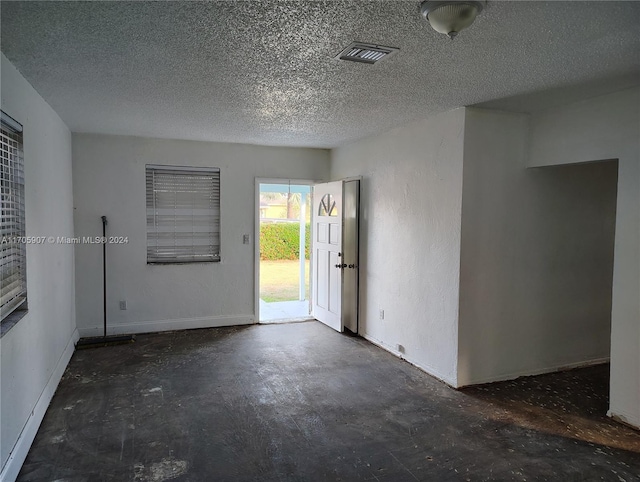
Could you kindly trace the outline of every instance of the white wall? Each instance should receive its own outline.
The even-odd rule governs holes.
[[[266,147],[246,145],[83,134],[73,134],[73,163],[76,236],[100,236],[102,231],[100,216],[106,215],[108,219],[108,235],[128,236],[129,244],[108,246],[108,319],[112,334],[252,323],[255,318],[254,295],[255,177],[318,180],[328,178],[329,154],[327,150]],[[219,167],[221,171],[221,263],[177,265],[146,265],[146,249],[145,164],[158,164]],[[78,327],[82,336],[101,334],[102,328],[102,276],[101,245],[78,245],[76,251],[76,290]],[[243,234],[251,234],[251,245],[242,244]],[[119,300],[127,300],[127,311],[119,310]]]
[[[401,356],[451,385],[456,385],[458,299],[464,117],[464,109],[458,109],[407,125],[375,137],[364,139],[332,151],[331,178],[338,179],[361,175],[360,308],[360,334],[384,348]],[[405,349],[401,354],[395,347],[398,343]],[[384,321],[379,318],[380,309],[384,309]]]
[[[617,171],[616,161],[568,166],[527,169],[529,133],[529,116],[479,109],[466,109],[462,222],[458,382],[460,386],[552,371],[556,369],[605,361],[609,358],[611,303]]]
[[[530,165],[541,166],[609,159],[618,159],[619,163],[613,284],[613,304],[612,309],[610,414],[640,428],[640,193],[640,87],[610,94],[561,108],[538,113],[532,117],[531,132]]]
[[[72,353],[77,336],[74,303],[74,270],[73,245],[44,244],[27,246],[27,269],[28,313],[0,339],[1,378],[0,417],[1,423],[0,454],[2,465],[2,480],[12,480],[16,477],[55,389]],[[2,109],[24,125],[24,137],[26,236],[73,236],[71,133],[60,118],[27,82],[2,54],[1,61],[1,95]]]

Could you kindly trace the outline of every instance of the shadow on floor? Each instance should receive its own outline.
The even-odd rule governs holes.
[[[606,416],[608,408],[609,374],[609,363],[601,365],[537,376],[523,377],[510,381],[463,388],[462,392],[483,402],[484,407],[488,403],[491,409],[486,415],[496,420],[511,423],[522,427],[570,438],[581,441],[633,451],[640,454],[640,433],[616,422]]]

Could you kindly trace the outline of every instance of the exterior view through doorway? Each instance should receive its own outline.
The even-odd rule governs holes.
[[[310,283],[310,266],[309,261],[311,232],[311,182],[280,180],[257,181],[258,207],[258,218],[257,222],[258,234],[258,321],[263,323],[311,320],[309,299]]]

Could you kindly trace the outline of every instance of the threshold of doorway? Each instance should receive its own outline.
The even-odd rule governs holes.
[[[309,313],[309,305],[307,300],[298,300],[275,302],[266,302],[260,298],[259,311],[259,323],[272,322],[284,322],[292,320],[303,320],[314,319]]]
[[[309,316],[308,317],[294,318],[290,318],[270,320],[263,320],[259,321],[259,324],[276,324],[297,323],[301,323],[313,321],[317,321],[313,317]]]

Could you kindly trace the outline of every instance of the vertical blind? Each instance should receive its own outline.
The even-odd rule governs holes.
[[[11,119],[7,119],[3,112],[0,124],[0,154],[1,174],[0,178],[1,204],[0,231],[0,270],[1,274],[0,297],[0,320],[5,318],[23,304],[26,300],[26,244],[24,239],[25,231],[24,174],[21,126]]]
[[[200,168],[160,166],[146,165],[147,245],[147,263],[172,263],[213,262],[220,261],[220,170],[216,168]]]

